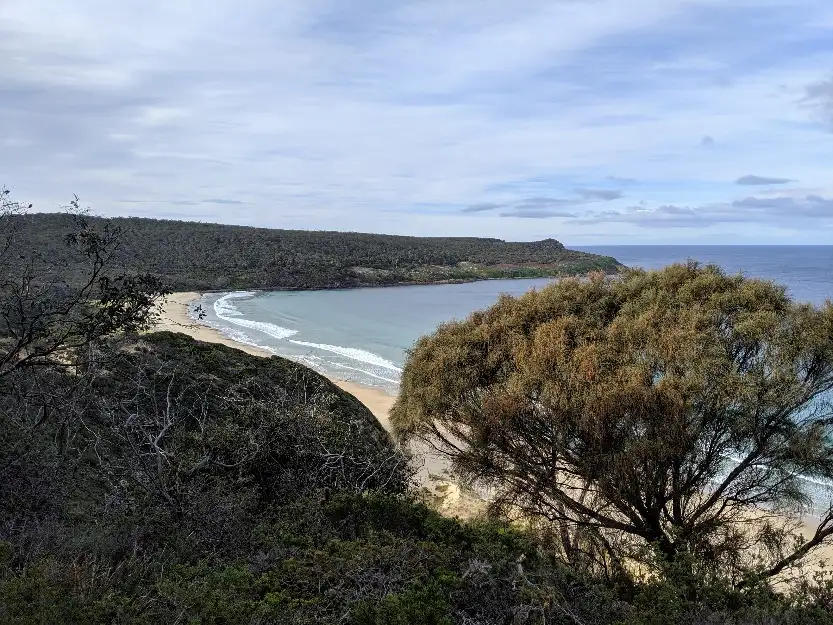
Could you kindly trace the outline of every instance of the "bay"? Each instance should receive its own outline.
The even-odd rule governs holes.
[[[323,373],[380,389],[395,395],[407,351],[420,336],[431,332],[443,322],[467,317],[472,311],[492,305],[501,293],[516,295],[549,284],[547,279],[528,280],[497,280],[463,284],[316,291],[207,294],[199,302],[208,315],[204,321],[236,341],[265,348],[273,353],[300,361]],[[833,299],[833,246],[592,246],[578,249],[613,256],[626,265],[652,269],[692,259],[721,266],[728,272],[772,280],[785,285],[796,300],[821,304],[827,299]]]

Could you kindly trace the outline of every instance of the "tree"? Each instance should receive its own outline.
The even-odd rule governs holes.
[[[47,254],[23,234],[29,218],[27,207],[11,200],[7,189],[0,190],[0,513],[3,506],[25,506],[49,497],[33,491],[37,483],[53,483],[44,473],[60,467],[73,433],[77,432],[89,395],[81,392],[89,386],[103,352],[99,349],[106,338],[147,329],[153,321],[155,304],[168,292],[155,276],[120,272],[113,258],[123,239],[123,231],[97,219],[91,224],[76,197],[59,217],[62,227],[48,234],[60,239],[49,244]],[[54,427],[48,435],[44,426],[50,421]],[[40,453],[39,459],[26,458]]]
[[[130,275],[113,271],[113,259],[124,233],[107,222],[91,226],[76,197],[62,215],[64,226],[60,234],[63,246],[59,254],[44,254],[40,249],[24,248],[16,238],[26,217],[24,206],[8,199],[8,189],[0,193],[0,229],[4,233],[0,245],[0,376],[1,380],[21,368],[68,367],[74,355],[97,340],[117,332],[127,332],[145,329],[152,324],[155,303],[168,293],[157,277],[147,274]]]
[[[753,571],[766,578],[789,568],[833,534],[833,506],[823,504],[817,531],[807,540],[792,531],[811,504],[812,480],[833,481],[833,413],[830,396],[833,385],[833,303],[819,307],[791,302],[784,288],[768,282],[724,274],[718,267],[690,262],[655,271],[629,270],[616,280],[597,275],[585,280],[566,279],[516,298],[503,296],[493,307],[440,327],[433,335],[420,339],[409,355],[391,420],[400,438],[423,438],[451,457],[461,477],[494,488],[493,508],[553,522],[562,532],[564,551],[573,558],[586,557],[620,568],[642,548],[653,545],[664,564],[691,561],[737,580]]]

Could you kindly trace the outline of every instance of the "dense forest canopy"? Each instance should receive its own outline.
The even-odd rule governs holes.
[[[464,281],[488,278],[541,277],[582,274],[591,271],[616,272],[620,266],[613,258],[570,250],[552,238],[532,243],[510,242],[490,238],[440,237],[413,237],[373,234],[319,231],[285,230],[141,218],[118,218],[109,220],[113,227],[124,230],[114,262],[121,270],[153,273],[174,290],[281,289],[330,288],[449,281]],[[67,252],[61,240],[73,227],[72,218],[65,213],[16,215],[16,244],[22,250],[37,250],[46,257],[59,259]],[[92,227],[103,223],[104,219],[88,217]]]

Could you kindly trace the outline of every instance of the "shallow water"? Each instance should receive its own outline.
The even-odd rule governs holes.
[[[464,318],[474,311],[492,305],[501,293],[517,295],[550,283],[547,279],[530,280],[498,280],[464,284],[295,292],[239,292],[207,295],[199,301],[207,315],[205,322],[235,340],[302,362],[325,374],[381,389],[395,396],[407,351],[419,337],[434,330],[445,321]],[[815,247],[749,247],[609,246],[582,249],[615,257],[623,264],[651,269],[691,258],[720,265],[729,272],[773,280],[787,286],[790,294],[798,300],[820,304],[833,297],[833,246]],[[830,484],[814,481],[809,490],[816,506],[825,509],[833,494]]]

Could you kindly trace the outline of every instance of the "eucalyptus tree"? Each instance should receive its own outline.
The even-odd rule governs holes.
[[[113,336],[130,334],[149,327],[153,321],[155,305],[168,293],[160,280],[153,275],[122,271],[116,257],[124,235],[121,229],[101,220],[90,220],[80,206],[77,196],[59,216],[60,228],[42,233],[28,211],[32,206],[13,201],[7,189],[0,190],[0,512],[49,500],[52,496],[38,490],[38,484],[55,484],[50,475],[64,471],[71,459],[67,457],[71,438],[82,431],[92,377],[106,355],[103,344]]]

